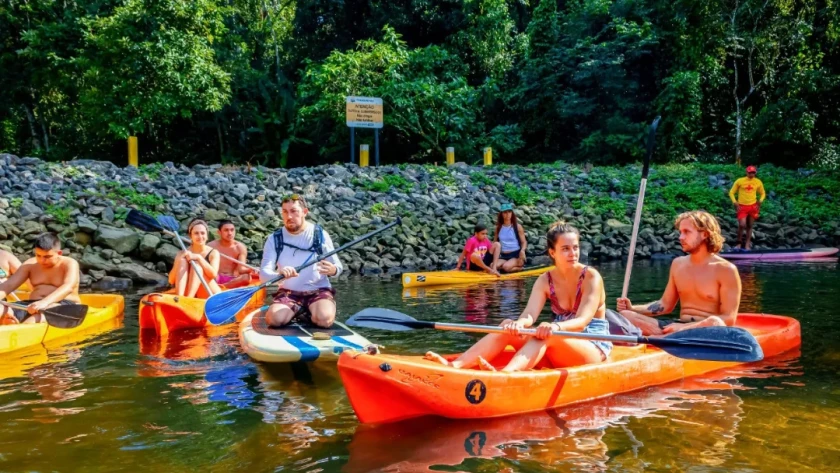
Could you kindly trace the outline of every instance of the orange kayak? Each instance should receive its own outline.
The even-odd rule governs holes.
[[[628,347],[616,346],[607,362],[562,369],[551,368],[545,359],[533,370],[512,373],[492,372],[470,369],[458,370],[425,360],[421,356],[373,355],[346,351],[339,357],[338,369],[353,409],[362,423],[387,423],[415,417],[430,416],[463,419],[492,418],[556,408],[661,384],[734,366],[739,363],[680,359],[647,344]],[[759,314],[739,314],[737,326],[748,330],[755,336],[767,358],[783,353],[800,346],[800,326],[798,321],[789,317]],[[495,367],[505,366],[514,353],[510,348],[491,361]],[[459,355],[449,355],[447,359],[454,359]]]
[[[139,324],[141,330],[154,330],[160,335],[165,335],[171,332],[191,328],[201,328],[208,325],[204,312],[206,298],[196,298],[177,296],[172,289],[163,293],[153,293],[145,295],[139,302]],[[262,306],[266,298],[266,291],[264,287],[253,296],[245,307],[235,315],[239,322],[246,315]],[[259,280],[252,281],[251,285],[260,285]]]

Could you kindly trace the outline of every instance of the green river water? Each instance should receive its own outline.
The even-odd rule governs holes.
[[[179,334],[160,341],[138,338],[137,302],[143,291],[127,295],[125,318],[119,327],[75,344],[0,358],[0,471],[83,472],[142,471],[193,472],[207,471],[290,472],[446,471],[507,472],[556,471],[783,471],[812,472],[840,471],[840,271],[834,262],[787,264],[752,264],[739,266],[744,287],[741,311],[794,315],[802,324],[802,349],[753,365],[547,413],[471,422],[426,419],[377,428],[360,427],[347,400],[334,363],[301,366],[256,364],[239,350],[235,329],[209,337],[199,334]],[[398,280],[351,279],[336,283],[341,320],[365,307],[390,307],[427,320],[496,324],[505,316],[518,316],[534,279],[479,286],[403,292]],[[428,330],[411,332],[362,332],[391,353],[420,354],[430,349],[449,353],[467,348],[477,336]],[[668,263],[643,262],[634,267],[630,297],[639,303],[658,298],[667,280]],[[599,265],[612,302],[620,290],[624,271],[621,264]]]

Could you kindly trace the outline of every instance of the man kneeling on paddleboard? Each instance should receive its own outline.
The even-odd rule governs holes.
[[[682,213],[675,219],[675,226],[680,232],[679,240],[683,249],[689,255],[676,258],[672,263],[668,283],[661,299],[645,305],[633,305],[628,298],[617,298],[617,310],[632,323],[641,329],[644,335],[654,335],[667,334],[691,328],[710,326],[735,326],[741,295],[741,281],[736,267],[718,255],[724,242],[719,225],[715,217],[703,210]],[[673,311],[679,300],[681,307],[679,320],[660,317]]]
[[[303,317],[320,327],[329,328],[335,320],[336,308],[334,297],[335,292],[327,278],[338,276],[344,268],[336,255],[304,269],[298,274],[295,268],[304,265],[312,259],[333,250],[334,246],[329,234],[319,225],[307,222],[305,218],[308,213],[308,207],[303,197],[295,194],[283,198],[281,210],[284,226],[269,237],[264,246],[260,275],[261,281],[267,281],[281,274],[285,276],[277,293],[266,314],[266,320],[269,326],[282,326],[287,324],[296,316]]]
[[[28,307],[26,311],[4,307],[0,307],[0,325],[23,323],[35,323],[46,322],[40,311],[58,305],[80,304],[79,291],[80,270],[78,263],[73,259],[62,255],[60,240],[54,233],[43,233],[35,240],[34,257],[24,262],[16,272],[0,285],[0,300],[19,288],[28,280],[33,288],[28,300],[18,302]]]

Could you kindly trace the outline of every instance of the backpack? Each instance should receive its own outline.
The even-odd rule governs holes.
[[[314,257],[315,254],[320,255],[324,254],[323,241],[324,243],[324,230],[320,225],[316,223],[312,245],[308,248],[300,248],[294,245],[290,244],[284,242],[283,232],[282,228],[273,233],[273,237],[276,255],[275,266],[278,264],[280,255],[284,247],[290,247],[297,250],[312,252]]]

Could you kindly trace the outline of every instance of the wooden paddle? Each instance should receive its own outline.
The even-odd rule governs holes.
[[[259,285],[228,290],[211,296],[205,304],[205,316],[210,324],[219,325],[235,321],[235,316],[248,302],[260,290],[284,279],[285,275],[280,275]],[[342,251],[366,240],[395,226],[402,224],[399,216],[395,221],[376,230],[370,232],[342,246],[300,266],[295,269],[298,273],[305,268],[324,260]],[[283,250],[278,248],[278,252]]]
[[[736,327],[724,327],[716,326],[688,329],[662,337],[597,334],[577,332],[552,331],[552,336],[582,339],[652,345],[678,358],[730,362],[750,362],[763,360],[763,352],[758,342],[747,330]],[[430,329],[467,332],[492,333],[507,333],[504,329],[498,326],[475,325],[420,321],[406,314],[384,308],[367,308],[355,314],[344,323],[351,326],[394,331],[403,331],[419,329]],[[535,335],[536,329],[523,329],[518,332],[524,335]]]
[[[650,162],[654,151],[656,130],[657,130],[661,117],[656,117],[652,123],[647,143],[647,151],[643,166],[642,175],[635,213],[634,221],[631,238],[621,297],[626,299],[628,292],[633,260],[636,246],[645,194]]]
[[[87,305],[79,304],[74,304],[70,305],[59,305],[45,309],[41,311],[49,325],[57,328],[68,329],[79,326],[84,320],[89,308]],[[0,304],[15,309],[27,311],[27,306],[22,304],[12,303],[0,300]]]

